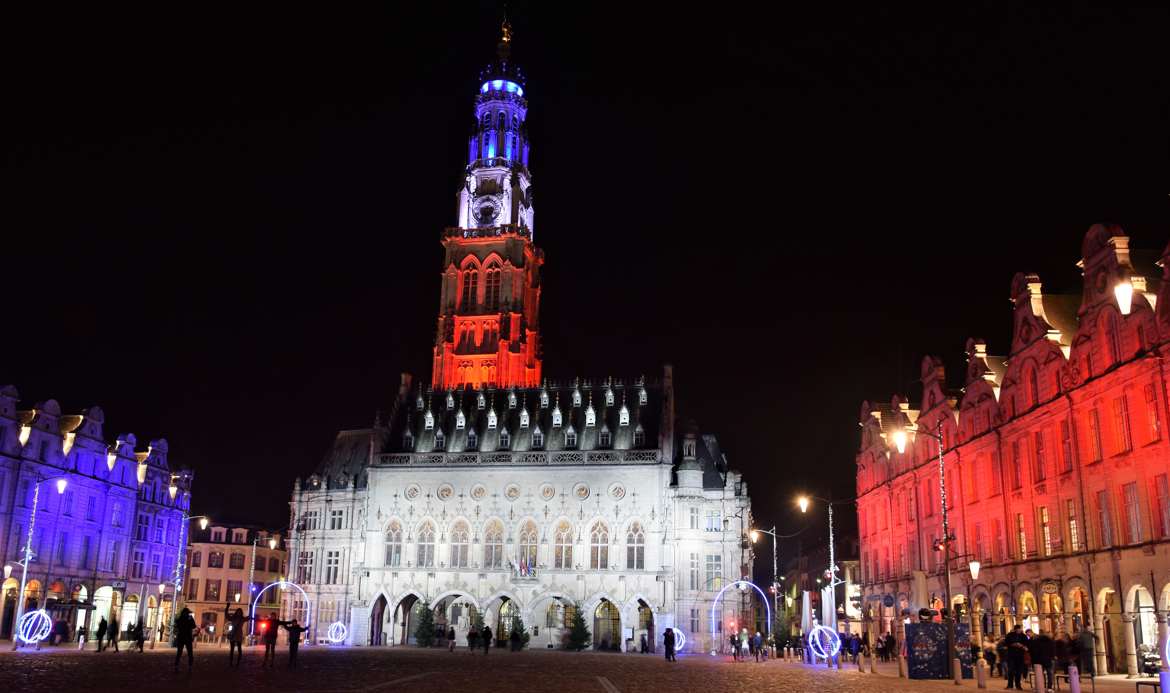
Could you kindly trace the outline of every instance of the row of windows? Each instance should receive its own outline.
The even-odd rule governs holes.
[[[253,568],[258,571],[266,571],[276,573],[281,572],[281,561],[275,556],[267,557],[257,554]],[[222,568],[224,564],[224,552],[208,551],[208,568]],[[243,569],[246,564],[245,555],[241,553],[231,553],[229,560],[229,569]],[[202,551],[192,551],[189,556],[189,563],[192,568],[202,567]]]
[[[573,408],[580,408],[583,404],[583,396],[579,389],[574,389],[571,395],[571,400]],[[615,406],[615,394],[611,387],[607,387],[604,393],[605,406]],[[540,409],[548,409],[550,405],[550,397],[547,390],[542,390],[539,397]],[[518,399],[514,391],[509,391],[508,396],[508,408],[513,411],[518,405]],[[487,399],[481,390],[477,395],[477,407],[480,411],[487,407]],[[450,391],[446,396],[446,407],[448,411],[454,409],[456,404],[454,396]],[[644,387],[639,389],[639,405],[647,405],[648,393]],[[418,409],[424,409],[424,402],[421,395],[416,403]]]
[[[994,563],[1085,551],[1092,540],[1098,549],[1145,542],[1154,539],[1170,539],[1170,475],[1160,473],[1149,484],[1149,512],[1144,512],[1139,481],[1125,483],[1116,498],[1107,490],[1097,490],[1089,500],[1095,521],[1095,535],[1088,535],[1085,520],[1078,511],[1078,502],[1068,498],[1053,507],[1045,505],[1036,507],[1033,513],[1015,513],[1011,520],[1010,546],[1003,522],[998,518],[991,518],[990,523],[972,522],[965,550],[984,562]],[[863,552],[862,561],[870,577],[893,575],[892,568],[902,575],[918,567],[915,541],[911,540],[905,552],[902,545],[887,547],[879,562],[879,551]],[[934,568],[941,567],[942,553],[934,552]],[[1114,507],[1120,507],[1120,518],[1114,515]]]
[[[51,529],[47,533],[44,528],[37,528],[32,542],[34,563],[47,563],[51,559],[54,567],[75,567],[88,570],[93,569],[97,556],[99,539],[86,534],[74,539],[68,532],[55,532],[55,545],[49,546],[49,536],[54,534]],[[111,541],[107,546],[107,552],[100,566],[100,570],[119,572],[121,541]],[[25,526],[16,523],[10,544],[12,557],[17,560],[23,559],[23,552],[28,539]]]
[[[511,558],[505,551],[504,526],[499,520],[491,520],[484,530],[483,568],[504,568]],[[569,522],[562,520],[553,529],[552,567],[556,569],[573,569],[579,567],[574,561],[574,540],[573,529]],[[588,564],[590,568],[604,570],[610,568],[610,527],[599,520],[590,527]],[[468,568],[470,558],[471,532],[468,524],[461,520],[452,526],[448,543],[449,554],[446,566],[453,568]],[[529,521],[520,527],[518,547],[515,552],[516,568],[537,568],[539,539],[536,523]],[[626,532],[626,568],[632,570],[645,570],[645,534],[640,523],[635,520]],[[428,521],[418,528],[414,566],[424,568],[435,567],[436,533],[434,524]],[[385,536],[385,565],[389,567],[402,567],[404,542],[403,528],[399,522],[393,520]]]
[[[307,511],[304,515],[302,530],[307,531],[313,531],[323,529],[327,522],[327,528],[331,530],[341,530],[349,528],[347,521],[349,516],[345,509],[335,509],[330,510],[327,516],[316,510]]]

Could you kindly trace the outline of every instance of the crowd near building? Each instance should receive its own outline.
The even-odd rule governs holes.
[[[915,407],[899,395],[888,405],[865,402],[860,412],[861,442],[856,459],[863,590],[883,631],[892,630],[907,608],[944,607],[944,543],[950,543],[953,606],[975,605],[984,631],[997,636],[1016,625],[1056,635],[1089,629],[1096,637],[1096,671],[1137,674],[1139,654],[1155,647],[1170,604],[1170,444],[1165,427],[1168,418],[1166,357],[1170,342],[1170,247],[1160,256],[1132,251],[1121,228],[1095,224],[1082,243],[1083,288],[1079,296],[1047,293],[1035,274],[1017,274],[1011,284],[1013,335],[1005,357],[992,356],[983,339],[968,339],[962,389],[952,390],[941,359],[929,356],[921,364],[922,399]],[[943,497],[953,541],[942,542]],[[976,576],[967,568],[972,560],[980,563]],[[940,479],[939,438],[945,474]]]
[[[190,524],[184,606],[191,610],[204,638],[217,639],[225,635],[225,610],[241,609],[250,617],[253,601],[259,615],[280,611],[282,599],[287,590],[278,584],[287,574],[287,555],[281,533],[246,525],[224,525],[193,520]]]
[[[668,366],[660,379],[608,377],[551,382],[542,377],[538,314],[544,256],[533,241],[533,199],[528,166],[527,104],[523,76],[509,58],[511,35],[506,24],[496,62],[484,72],[476,99],[465,184],[458,195],[458,226],[442,232],[444,258],[431,384],[423,386],[404,376],[392,408],[371,427],[340,432],[315,473],[295,484],[291,500],[290,548],[296,582],[305,589],[311,634],[319,641],[332,621],[346,624],[350,644],[385,646],[412,642],[422,609],[430,609],[440,630],[454,629],[461,644],[470,626],[484,623],[503,638],[522,621],[534,647],[560,647],[576,609],[590,626],[594,647],[618,649],[645,636],[653,648],[667,626],[682,630],[686,651],[709,649],[712,606],[726,586],[751,572],[749,495],[741,475],[730,469],[715,437],[676,423],[673,375]],[[724,618],[714,625],[721,643]]]
[[[186,540],[180,530],[190,501],[191,471],[171,471],[166,440],[155,440],[140,451],[134,434],[120,434],[112,444],[103,439],[104,412],[94,405],[78,414],[63,414],[57,402],[51,399],[24,410],[18,409],[19,395],[13,386],[0,387],[0,555],[4,560],[3,602],[0,606],[0,637],[12,639],[20,599],[25,612],[43,607],[55,622],[65,622],[71,638],[84,631],[92,638],[100,620],[116,621],[123,632],[140,621],[151,638],[170,622],[178,547]],[[24,594],[19,593],[34,502],[37,506]]]

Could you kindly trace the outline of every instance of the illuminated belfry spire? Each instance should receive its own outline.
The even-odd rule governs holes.
[[[444,230],[444,274],[435,346],[432,385],[438,388],[535,386],[541,379],[538,329],[541,253],[533,244],[533,203],[530,173],[528,169],[529,145],[525,122],[527,111],[524,74],[511,60],[513,37],[511,25],[504,20],[494,62],[482,71],[474,106],[474,125],[468,143],[468,159],[464,184],[458,193],[457,226]]]

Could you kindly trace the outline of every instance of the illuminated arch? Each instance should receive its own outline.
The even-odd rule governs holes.
[[[262,595],[270,589],[278,586],[282,589],[295,588],[301,593],[306,605],[305,614],[305,622],[301,625],[307,629],[310,623],[310,615],[312,611],[308,606],[311,602],[304,590],[300,586],[293,582],[284,580],[279,580],[268,584],[258,591],[252,602],[251,609],[251,617],[255,620],[256,608]]]
[[[738,580],[725,585],[718,593],[712,605],[711,614],[711,626],[712,648],[714,648],[714,643],[719,642],[719,639],[716,634],[717,619],[716,612],[725,592],[730,588],[745,585],[751,586],[759,595],[766,608],[767,618],[766,624],[769,634],[772,622],[771,607],[767,596],[763,593],[762,589],[750,582],[742,580]],[[712,649],[711,654],[715,655],[715,650]]]

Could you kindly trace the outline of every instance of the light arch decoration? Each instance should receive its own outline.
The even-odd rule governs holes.
[[[33,644],[45,639],[50,634],[52,626],[52,620],[43,608],[23,614],[18,624],[17,635],[20,640],[27,644]]]
[[[304,590],[297,584],[293,582],[285,580],[279,580],[268,584],[258,591],[252,601],[250,617],[255,620],[256,609],[262,595],[273,587],[278,587],[284,590],[294,588],[301,593],[303,599],[306,605],[305,614],[305,622],[301,626],[309,629],[312,610],[308,606],[311,602]]]
[[[715,648],[715,643],[719,642],[716,632],[718,622],[716,613],[725,592],[732,587],[737,587],[741,589],[746,589],[746,585],[752,587],[760,596],[762,602],[766,608],[767,618],[766,622],[768,631],[770,634],[772,621],[771,606],[767,597],[764,593],[761,588],[750,582],[743,580],[738,580],[725,585],[718,593],[713,602],[711,612],[711,635],[712,649],[710,653],[713,657],[716,653]]]

